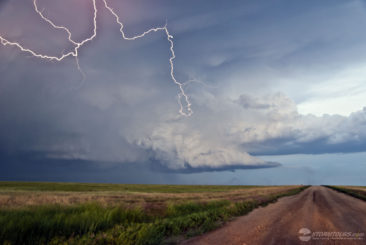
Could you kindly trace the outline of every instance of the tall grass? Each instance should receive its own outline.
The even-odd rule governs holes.
[[[128,210],[122,207],[104,208],[96,204],[86,204],[73,207],[51,206],[41,206],[28,208],[20,210],[4,210],[0,211],[0,241],[10,241],[14,244],[35,244],[41,242],[45,242],[56,236],[62,236],[81,235],[87,233],[92,233],[111,228],[115,225],[121,223],[127,224],[141,222],[145,222],[149,220],[148,216],[138,209],[132,210]]]
[[[222,223],[233,217],[246,214],[256,207],[270,203],[283,196],[296,194],[307,187],[299,187],[289,191],[270,196],[260,201],[246,201],[233,203],[229,201],[217,201],[205,203],[197,203],[191,202],[180,204],[169,204],[163,213],[147,213],[140,209],[127,209],[123,207],[103,207],[97,204],[86,204],[74,206],[41,206],[17,209],[0,210],[0,243],[17,244],[126,244],[161,244],[169,237],[181,235],[190,236],[199,234],[213,229]]]

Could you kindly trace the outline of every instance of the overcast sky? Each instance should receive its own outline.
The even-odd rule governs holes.
[[[227,184],[347,184],[366,185],[364,175],[366,168],[366,39],[366,5],[364,1],[354,0],[295,1],[291,0],[262,1],[254,0],[242,1],[152,0],[108,1],[124,23],[126,35],[132,36],[166,23],[174,42],[175,60],[175,77],[181,82],[192,104],[193,113],[189,118],[179,114],[179,89],[170,77],[170,46],[164,32],[155,32],[134,41],[123,40],[115,19],[104,7],[102,0],[97,0],[97,37],[79,50],[79,63],[85,77],[78,71],[75,60],[70,57],[60,62],[42,60],[13,47],[0,45],[0,180],[35,180],[140,183]],[[53,28],[36,13],[31,0],[0,0],[0,36],[10,41],[17,41],[25,47],[46,55],[58,55],[73,50],[65,32]],[[74,39],[79,42],[93,34],[93,8],[91,0],[62,0],[54,1],[38,0],[38,5],[43,14],[59,25],[69,28]]]

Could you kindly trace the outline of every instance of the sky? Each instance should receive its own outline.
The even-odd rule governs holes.
[[[164,31],[152,32],[134,41],[123,40],[116,20],[105,7],[102,0],[96,0],[97,18],[96,37],[79,49],[78,57],[81,73],[74,58],[69,57],[59,62],[34,57],[14,46],[0,45],[0,180],[97,182],[120,183],[198,184],[252,184],[259,185],[302,184],[327,184],[366,185],[366,102],[366,30],[366,2],[358,0],[295,1],[291,0],[266,1],[262,0],[199,1],[157,0],[106,0],[124,24],[126,36],[138,35],[151,28],[167,26],[174,43],[174,76],[187,94],[194,114],[187,116],[179,114],[180,102],[185,115],[188,111],[188,105],[171,76],[171,46]],[[63,30],[53,28],[35,11],[32,0],[0,0],[0,37],[45,55],[58,56],[74,50]],[[73,39],[80,42],[93,34],[93,0],[38,0],[37,5],[42,14],[54,22],[69,29]]]

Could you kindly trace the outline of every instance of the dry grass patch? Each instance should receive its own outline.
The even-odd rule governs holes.
[[[228,200],[233,202],[237,202],[247,200],[260,200],[268,195],[277,194],[292,189],[297,186],[273,186],[271,187],[255,187],[225,191],[216,192],[182,193],[165,193],[155,192],[144,193],[140,192],[120,191],[119,192],[113,191],[79,192],[51,191],[23,191],[17,190],[0,192],[0,208],[19,208],[29,206],[33,206],[55,204],[66,206],[88,203],[96,203],[105,206],[112,206],[121,205],[132,208],[141,207],[146,210],[153,209],[159,210],[172,203],[183,203],[192,201],[204,203],[214,201]],[[207,186],[207,190],[211,187]]]

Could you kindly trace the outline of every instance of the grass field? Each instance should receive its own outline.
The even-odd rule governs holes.
[[[305,186],[190,186],[168,185],[126,185],[102,184],[49,183],[0,182],[0,242],[6,244],[169,244],[173,244],[187,237],[194,236],[213,229],[233,217],[245,214],[257,207],[274,201],[281,196],[292,195],[301,191]]]
[[[0,182],[0,191],[55,191],[78,192],[116,191],[119,192],[132,192],[155,193],[188,193],[211,192],[218,192],[242,189],[246,189],[256,187],[264,187],[262,186],[236,186],[210,185],[209,188],[205,185],[157,185],[135,184],[101,184],[79,183],[58,183],[36,182]]]
[[[366,187],[362,186],[327,186],[327,187],[335,190],[349,195],[365,201],[366,201]]]

